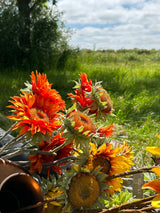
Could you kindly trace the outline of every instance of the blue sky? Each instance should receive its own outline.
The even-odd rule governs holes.
[[[128,49],[137,48],[153,49],[151,48],[160,49],[160,0],[94,0],[58,0],[57,6],[59,11],[64,12],[62,17],[65,24],[68,27],[73,31],[69,44],[74,47],[93,49],[119,49],[124,48]]]

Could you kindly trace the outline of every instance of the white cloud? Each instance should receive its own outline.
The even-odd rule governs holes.
[[[87,0],[89,1],[83,0],[79,1],[71,0],[58,0],[58,6],[59,10],[64,12],[64,21],[72,30],[72,27],[75,31],[70,42],[71,45],[75,47],[79,46],[81,48],[92,48],[96,45],[97,49],[101,48],[102,49],[110,48],[114,49],[125,48],[153,48],[160,49],[160,0],[113,0],[109,1],[103,0]]]

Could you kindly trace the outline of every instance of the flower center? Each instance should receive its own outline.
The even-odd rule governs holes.
[[[73,206],[78,208],[83,207],[90,207],[95,204],[99,196],[100,192],[100,188],[98,180],[94,176],[89,173],[86,173],[82,172],[80,173],[79,173],[72,178],[70,184],[69,183],[69,188],[67,191],[69,201],[71,204]]]
[[[93,163],[94,168],[98,167],[96,166],[101,166],[102,168],[102,170],[101,171],[106,174],[108,174],[111,168],[111,164],[110,161],[104,158],[99,156],[99,157],[94,158]]]
[[[83,187],[80,191],[79,193],[80,197],[84,200],[88,198],[90,195],[90,190],[89,192],[88,188]]]
[[[45,121],[49,123],[49,119],[46,113],[45,114],[42,110],[34,108],[31,108],[30,111],[31,119],[38,120],[36,121],[40,120]]]
[[[85,132],[86,131],[91,131],[89,132],[94,133],[96,132],[96,128],[95,126],[88,116],[83,113],[79,111],[75,111],[77,112],[72,112],[70,115],[72,116],[72,120],[75,121],[75,128],[78,128],[82,126],[84,127],[83,131]]]
[[[100,98],[102,102],[107,102],[107,108],[104,109],[104,112],[109,113],[112,109],[112,105],[111,100],[107,92],[106,93],[106,89],[105,91],[104,89],[100,87],[98,90],[99,90],[101,95]]]
[[[87,125],[88,122],[86,118],[87,117],[82,116],[84,117],[81,116],[80,118],[82,122],[86,123]]]

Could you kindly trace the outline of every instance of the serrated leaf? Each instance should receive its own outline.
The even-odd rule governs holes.
[[[103,204],[100,198],[98,198],[97,203],[97,204],[100,209],[104,209],[105,207],[104,202]]]
[[[106,179],[107,175],[103,173],[99,173],[98,175],[97,173],[97,177],[100,182],[104,181]]]
[[[89,134],[91,132],[89,130],[82,133],[85,135],[85,136]]]
[[[71,106],[73,107],[70,107],[67,111],[68,114],[75,110],[76,110],[76,103],[75,103]]]
[[[71,121],[71,126],[74,127],[75,125],[75,121]]]
[[[95,170],[94,170],[92,174],[95,176],[102,170],[102,167],[99,167]]]
[[[110,186],[105,183],[100,183],[101,188],[104,190],[108,189],[109,187]]]
[[[80,126],[78,129],[79,132],[82,132],[84,128],[84,126]]]
[[[101,102],[103,106],[107,105],[107,102]]]
[[[79,82],[78,82],[74,80],[73,83],[74,81],[75,85],[73,88],[74,89],[79,89],[80,87],[80,86]]]
[[[31,84],[27,81],[23,84],[25,84],[26,88],[20,90],[23,91],[30,93],[32,92],[32,84]]]

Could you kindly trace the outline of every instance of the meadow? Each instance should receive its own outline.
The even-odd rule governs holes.
[[[85,72],[90,80],[91,78],[93,82],[98,81],[102,81],[102,84],[109,94],[112,100],[114,109],[113,112],[114,116],[108,116],[108,118],[105,122],[106,125],[114,123],[114,135],[109,139],[118,142],[126,141],[132,148],[135,153],[136,165],[139,166],[149,165],[153,163],[150,155],[146,153],[145,148],[147,146],[158,146],[160,142],[155,135],[160,134],[160,50],[156,50],[134,49],[130,50],[122,49],[116,51],[112,50],[75,50],[64,58],[66,60],[62,60],[62,64],[52,69],[42,71],[47,74],[48,80],[59,93],[66,102],[68,108],[71,104],[70,100],[67,97],[67,93],[73,92],[74,80],[78,80],[80,73]],[[24,82],[30,81],[30,75],[32,70],[28,70],[24,71],[15,69],[5,69],[0,71],[0,123],[0,127],[7,130],[12,123],[12,122],[5,117],[10,114],[6,106],[9,105],[10,96],[19,95],[19,90],[25,87]]]

